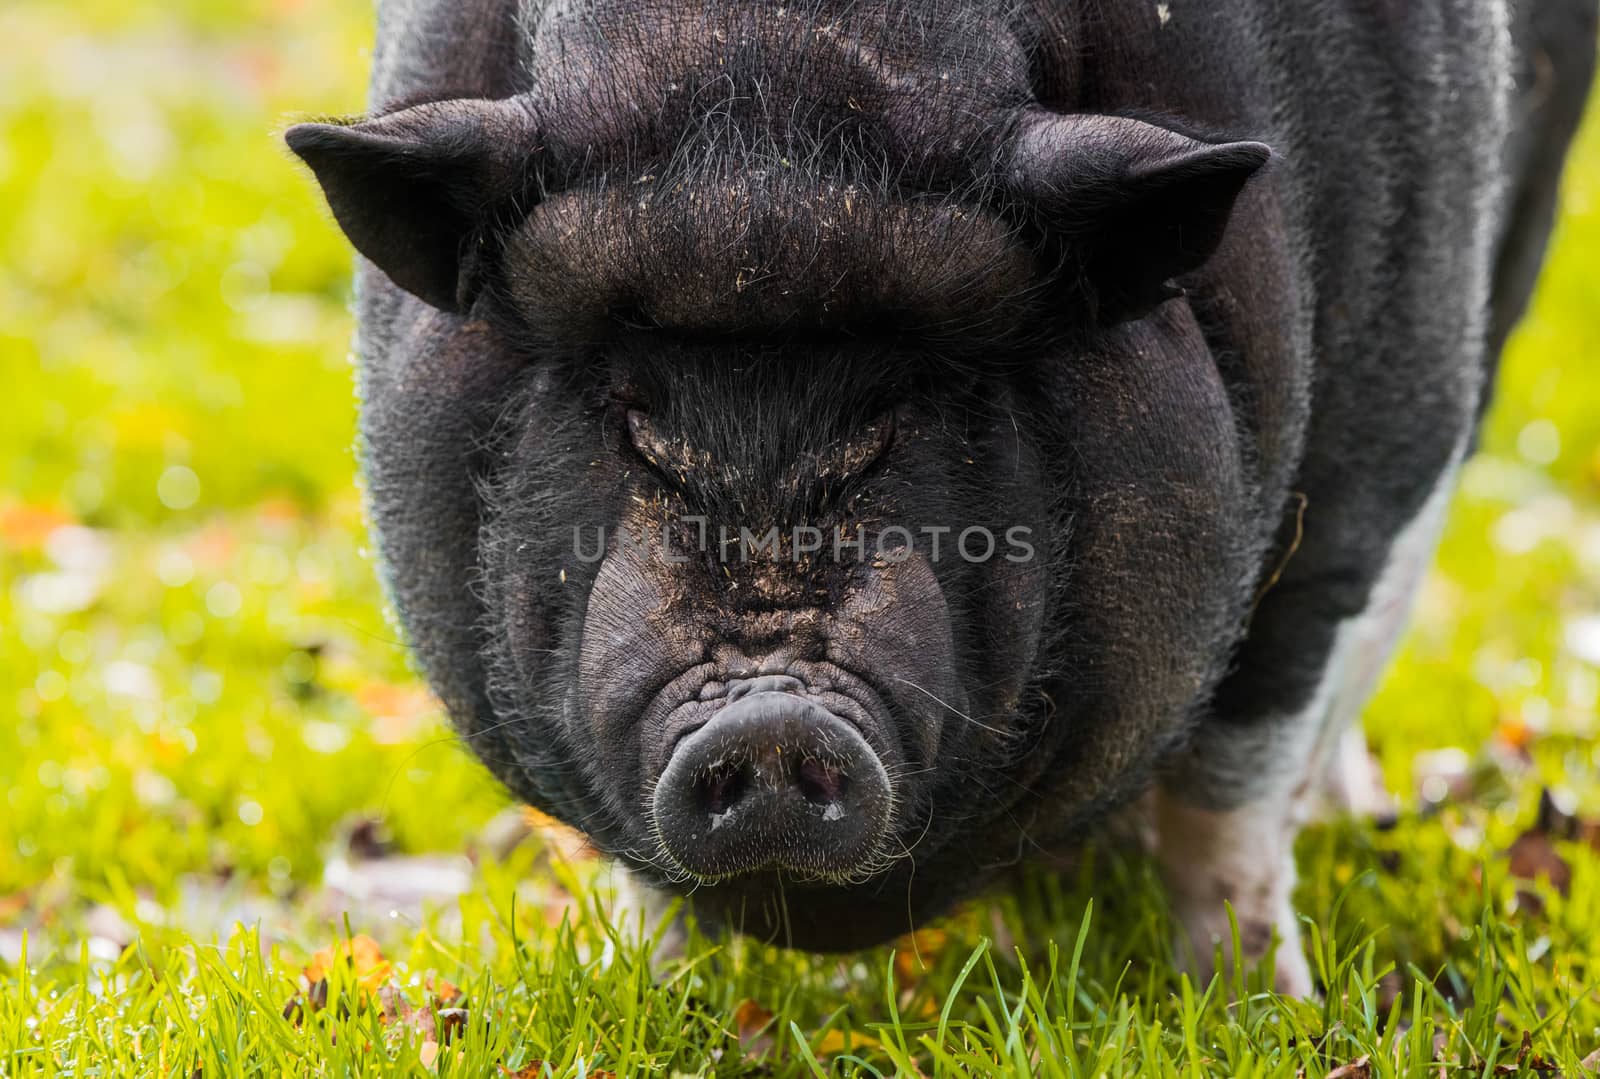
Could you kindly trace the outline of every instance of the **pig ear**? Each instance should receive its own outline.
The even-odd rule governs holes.
[[[1269,147],[1257,142],[1208,143],[1152,123],[1125,117],[1055,114],[1040,110],[1025,114],[1013,145],[1010,174],[1013,192],[1033,208],[1069,251],[1076,251],[1097,320],[1107,325],[1140,317],[1162,302],[1182,293],[1170,281],[1203,265],[1220,244],[1237,198],[1248,179],[1272,157]]]
[[[298,124],[285,132],[288,145],[315,173],[333,214],[353,246],[400,287],[442,310],[460,312],[472,306],[479,247],[498,207],[519,195],[537,143],[527,101],[516,98],[499,101],[466,99],[427,103],[359,122]]]

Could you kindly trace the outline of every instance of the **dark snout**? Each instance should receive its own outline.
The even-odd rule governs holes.
[[[866,869],[878,855],[891,818],[891,790],[887,773],[875,752],[852,724],[797,693],[769,687],[792,679],[760,679],[745,692],[730,693],[730,703],[677,745],[655,791],[654,812],[661,841],[672,860],[694,876],[710,879],[774,869],[830,878],[849,877]]]

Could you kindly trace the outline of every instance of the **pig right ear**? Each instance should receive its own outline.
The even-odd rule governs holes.
[[[480,248],[497,208],[524,193],[538,139],[528,103],[522,98],[499,100],[464,99],[427,103],[354,123],[299,123],[285,133],[287,144],[313,171],[340,226],[356,250],[382,271],[399,287],[440,309],[460,313],[470,308],[476,290]]]
[[[1013,143],[1007,175],[1012,193],[1032,208],[1081,269],[1090,312],[1103,325],[1141,317],[1165,300],[1182,294],[1170,280],[1199,269],[1220,245],[1237,199],[1251,177],[1273,157],[1269,147],[1257,142],[1207,142],[1137,118],[1095,114],[1060,114],[1036,108],[1023,113]]]

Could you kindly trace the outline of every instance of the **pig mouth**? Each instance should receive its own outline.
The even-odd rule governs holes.
[[[894,831],[902,753],[882,696],[864,679],[829,663],[767,663],[728,672],[705,666],[690,669],[659,693],[645,716],[646,746],[644,808],[662,865],[676,882],[695,885],[780,876],[796,881],[855,885],[880,874],[890,863],[886,848]]]

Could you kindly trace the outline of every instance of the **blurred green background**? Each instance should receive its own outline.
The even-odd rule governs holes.
[[[367,0],[76,0],[71,4],[9,0],[0,10],[0,630],[0,927],[68,922],[81,899],[136,895],[170,908],[187,878],[226,879],[270,898],[319,884],[330,847],[354,817],[381,818],[399,852],[461,851],[504,803],[482,769],[446,737],[435,705],[410,674],[366,555],[355,462],[348,249],[276,132],[299,115],[360,111],[372,29]],[[1537,302],[1511,346],[1480,454],[1466,470],[1437,569],[1426,585],[1406,648],[1366,718],[1373,745],[1403,806],[1423,815],[1451,801],[1488,760],[1496,778],[1445,819],[1464,863],[1497,861],[1547,786],[1580,816],[1600,813],[1600,362],[1600,116],[1588,123],[1569,170],[1558,233]]]

